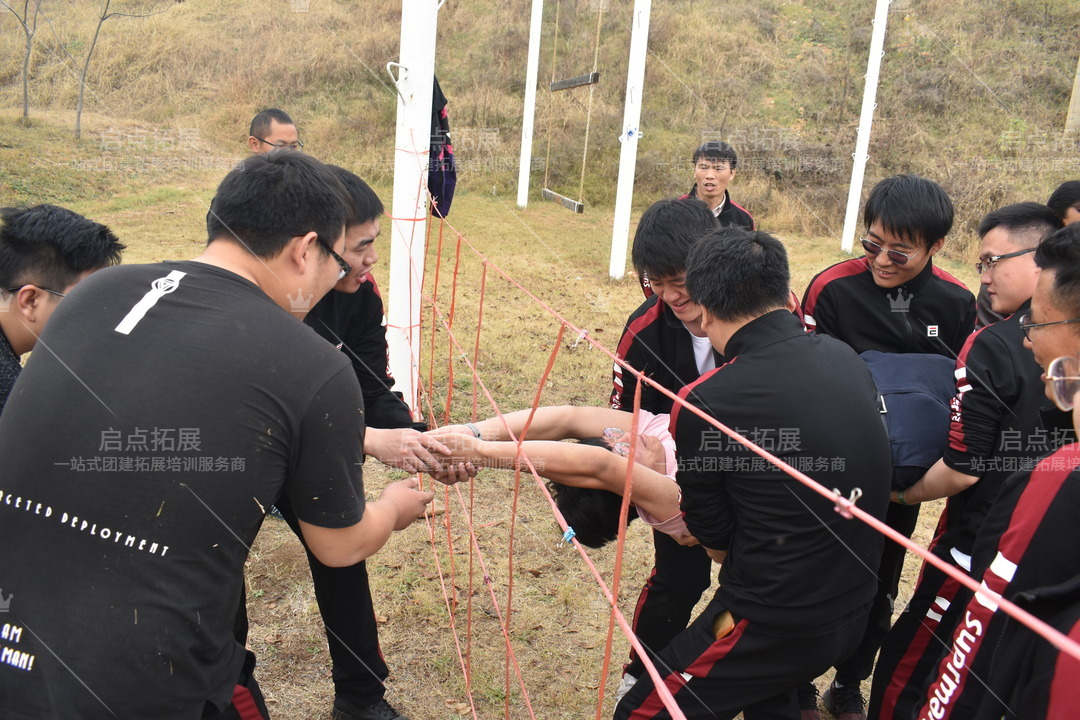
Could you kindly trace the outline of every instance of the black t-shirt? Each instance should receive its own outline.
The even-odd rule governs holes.
[[[349,361],[244,278],[198,262],[107,268],[84,281],[57,309],[0,420],[0,590],[11,601],[4,621],[22,630],[0,642],[25,663],[0,662],[0,718],[41,717],[200,718],[207,700],[222,708],[229,702],[245,656],[231,633],[246,557],[269,504],[283,491],[302,520],[322,527],[348,527],[362,518],[362,398]]]

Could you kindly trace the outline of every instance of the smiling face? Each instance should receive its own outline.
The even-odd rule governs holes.
[[[671,309],[677,318],[685,324],[698,324],[701,316],[701,306],[692,301],[686,287],[685,272],[676,276],[657,278],[650,278],[650,283],[653,290]]]
[[[381,231],[380,221],[377,217],[365,223],[346,228],[343,257],[353,267],[349,274],[337,282],[333,289],[348,293],[355,293],[366,279],[369,272],[378,259],[378,253],[375,247],[375,240]]]
[[[867,263],[875,283],[882,288],[895,288],[913,279],[925,268],[931,257],[943,247],[944,238],[939,239],[928,248],[912,239],[906,239],[885,229],[879,221],[875,221],[867,231],[867,239],[881,248],[876,254],[864,248]],[[889,256],[889,251],[896,251],[910,257],[903,263],[899,263]]]
[[[727,188],[737,171],[732,169],[728,160],[722,160],[714,158],[701,157],[695,165],[694,176],[697,186],[696,195],[712,209],[724,199]]]
[[[1032,351],[1036,361],[1044,371],[1044,383],[1046,370],[1054,359],[1064,356],[1076,355],[1080,350],[1080,334],[1077,330],[1080,325],[1059,322],[1071,319],[1067,312],[1056,305],[1053,287],[1056,277],[1056,271],[1044,268],[1039,274],[1031,304],[1030,323],[1060,323],[1038,327],[1034,327],[1028,330],[1024,345]],[[1046,387],[1047,397],[1052,399],[1049,387]]]
[[[1014,241],[1013,234],[1006,228],[999,226],[986,233],[982,241],[979,258],[985,268],[980,276],[980,282],[985,285],[994,312],[1004,315],[1012,314],[1033,295],[1039,273],[1038,267],[1034,264],[1034,252],[1000,259],[990,267],[986,267],[989,258],[1007,255],[1025,250],[1024,246]]]

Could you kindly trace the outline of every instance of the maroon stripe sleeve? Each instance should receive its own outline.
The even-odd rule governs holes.
[[[1080,661],[1065,652],[1059,652],[1050,688],[1046,716],[1047,720],[1074,720],[1080,705],[1080,682],[1076,682],[1080,675]],[[1068,635],[1072,640],[1080,641],[1080,622],[1074,624]]]
[[[938,278],[954,284],[966,290],[969,288],[960,280],[935,264],[932,268],[933,275]]]
[[[971,388],[970,382],[967,376],[967,361],[972,347],[976,339],[989,325],[971,334],[965,342],[957,358],[955,377],[957,393],[950,404],[950,415],[949,448],[959,452],[968,452],[968,446],[963,419],[963,403],[965,395]]]
[[[621,360],[625,360],[639,333],[660,318],[664,305],[658,298],[656,303],[643,314],[629,323],[620,340],[616,353],[616,357]],[[610,400],[610,406],[615,409],[622,409],[622,398],[626,383],[631,382],[637,385],[637,378],[629,375],[624,379],[623,368],[618,362],[614,362],[612,379],[613,385]]]
[[[867,270],[865,258],[857,257],[836,264],[819,273],[811,282],[805,294],[802,309],[805,314],[813,316],[820,295],[827,286],[832,282],[839,279],[856,275]]]

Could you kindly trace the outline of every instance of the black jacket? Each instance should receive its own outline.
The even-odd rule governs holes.
[[[975,297],[959,280],[928,262],[922,272],[898,288],[883,288],[876,285],[864,257],[856,257],[831,266],[814,277],[804,294],[803,307],[807,328],[842,340],[860,353],[869,350],[898,353],[934,353],[956,358],[974,327],[976,314]]]
[[[863,522],[845,520],[833,509],[835,505],[725,435],[689,410],[677,405],[670,420],[679,464],[676,479],[682,491],[681,507],[690,530],[706,547],[728,551],[717,596],[735,616],[793,632],[818,632],[868,608],[878,586],[874,573],[882,548],[882,536]],[[876,390],[866,365],[848,346],[832,338],[806,333],[797,317],[778,309],[752,321],[735,333],[726,347],[727,363],[684,389],[679,396],[829,488],[836,488],[847,497],[856,486],[863,490],[858,506],[879,519],[885,517],[891,474],[890,448],[878,410]]]
[[[346,353],[353,365],[364,399],[366,425],[379,428],[394,428],[415,426],[408,407],[392,390],[394,379],[388,368],[388,350],[383,322],[383,304],[375,279],[369,275],[356,293],[330,292],[312,308],[304,321],[320,335]]]
[[[729,192],[725,189],[725,200],[721,212],[716,216],[718,223],[721,227],[737,226],[749,230],[756,230],[754,218],[748,211],[731,200]],[[696,182],[687,194],[679,198],[684,199],[691,197],[697,198],[697,187]]]
[[[691,335],[682,323],[658,296],[652,295],[630,315],[616,353],[618,357],[674,393],[699,377]],[[632,411],[639,383],[638,378],[615,363],[613,370],[613,388],[610,398],[610,406],[615,409]],[[673,401],[652,387],[645,386],[641,395],[640,408],[656,414],[670,413]],[[724,362],[723,356],[713,350],[716,367]]]
[[[1060,412],[1045,396],[1042,370],[1029,350],[1023,347],[1023,333],[1019,326],[1019,317],[1030,305],[1029,301],[1009,318],[980,329],[965,343],[957,361],[957,396],[952,400],[949,442],[944,458],[947,466],[962,473],[981,477],[977,483],[949,499],[944,524],[948,534],[940,541],[967,554],[971,554],[971,544],[1005,478],[1017,471],[1031,471],[1039,457],[1074,440],[1070,414]]]

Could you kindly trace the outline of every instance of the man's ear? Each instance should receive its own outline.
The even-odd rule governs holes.
[[[247,145],[250,151],[257,154],[260,150],[261,141],[257,138],[253,136],[248,136],[247,141]]]
[[[785,306],[788,311],[793,313],[797,313],[799,308],[799,303],[796,296],[793,291],[789,290],[787,302]]]
[[[932,257],[941,250],[945,242],[946,238],[942,237],[932,244],[928,249],[928,255]]]
[[[21,315],[29,322],[34,322],[39,311],[48,294],[44,291],[32,285],[24,285],[15,295],[14,300],[14,304]]]
[[[307,263],[315,261],[316,254],[320,252],[317,246],[317,235],[313,230],[301,236],[295,236],[289,240],[284,253],[299,272],[304,273]]]

